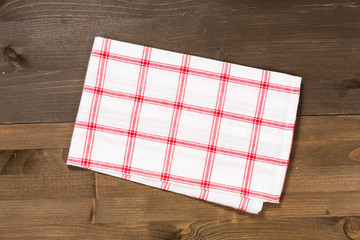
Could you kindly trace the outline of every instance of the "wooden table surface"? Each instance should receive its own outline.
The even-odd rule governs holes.
[[[0,0],[0,116],[0,239],[277,239],[360,239],[360,2],[339,0],[317,1],[257,0],[232,1],[198,0],[139,0],[135,1],[95,0]],[[280,205],[267,203],[259,215],[247,214],[236,210],[148,187],[85,170],[65,165],[66,159],[92,44],[95,36],[99,36],[261,68],[283,72],[303,77],[299,109],[290,164]]]

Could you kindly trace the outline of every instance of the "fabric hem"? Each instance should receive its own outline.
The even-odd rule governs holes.
[[[78,164],[71,162],[67,162],[66,165],[74,166],[94,171],[126,180],[138,183],[143,185],[152,187],[163,190],[159,187],[154,184],[148,183],[153,181],[157,183],[162,181],[155,178],[140,176],[129,173],[130,179],[126,179],[122,177],[122,173],[112,170],[107,170],[95,167],[91,167],[85,168]],[[245,210],[238,207],[239,203],[231,205],[225,203],[221,203],[217,201],[213,201],[210,199],[206,200],[209,202],[233,208],[237,210],[241,210],[246,212],[254,214],[258,214],[262,210],[262,206],[264,202],[272,202],[269,201],[252,197],[247,198],[249,201],[248,205],[249,207]],[[215,194],[224,195],[224,199],[228,200],[229,197],[236,199],[240,202],[240,199],[247,199],[240,195],[234,194],[227,192],[221,191],[214,189],[209,191]],[[179,183],[175,182],[169,181],[170,184],[175,185],[181,188],[186,189],[194,190],[198,191],[200,188]],[[184,193],[180,191],[176,191],[169,189],[170,192],[172,192],[183,195],[200,200],[197,195],[191,195]],[[140,181],[142,179],[145,181]],[[275,201],[271,203],[276,203]]]

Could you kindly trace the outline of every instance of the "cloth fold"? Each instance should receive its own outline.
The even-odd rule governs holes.
[[[301,78],[285,74],[224,62],[97,37],[96,36],[91,54],[70,148],[67,164],[93,170],[150,186],[217,203],[252,213],[261,212],[263,202],[279,203],[288,164],[299,98]]]

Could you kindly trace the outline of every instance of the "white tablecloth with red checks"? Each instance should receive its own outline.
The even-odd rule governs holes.
[[[252,213],[258,213],[262,208],[263,202],[279,203],[289,159],[299,97],[301,78],[294,76],[168,51],[102,38],[96,37],[91,54],[69,153],[67,164],[97,171],[151,186],[224,205]]]

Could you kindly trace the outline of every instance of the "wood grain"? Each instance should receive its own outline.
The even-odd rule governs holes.
[[[50,174],[62,174],[71,172],[65,163],[63,156],[64,149],[39,149],[35,150],[28,150],[6,151],[0,151],[1,175],[27,175]]]
[[[146,225],[141,225],[141,224],[132,226],[114,225],[84,223],[78,224],[70,224],[66,222],[50,225],[28,226],[8,226],[4,227],[0,226],[0,238],[5,239],[17,239],[21,240],[26,239],[33,239],[42,240],[55,239],[64,240],[83,239],[96,240],[100,239],[104,240],[125,239],[137,240],[150,239],[151,235]],[[173,238],[165,238],[174,234],[163,231],[157,231],[157,238],[151,238],[154,239],[171,239]]]
[[[360,2],[348,0],[280,1],[185,0],[169,1],[138,0],[132,1],[102,0],[59,1],[39,0],[28,1],[0,0],[0,239],[302,239],[360,239]],[[280,205],[266,203],[260,215],[251,215],[232,209],[70,166],[65,164],[93,40],[95,36],[99,36],[261,68],[283,72],[303,77],[299,110],[289,168]]]
[[[94,174],[90,172],[79,174],[67,174],[45,175],[35,175],[23,176],[5,175],[0,177],[0,200],[17,200],[40,199],[57,199],[80,198],[88,198],[95,197]]]
[[[0,125],[0,150],[8,150],[31,149],[58,148],[62,148],[69,147],[73,129],[74,123],[58,123],[54,124],[50,123],[44,123],[42,124],[20,124],[4,125]]]
[[[32,150],[0,151],[0,200],[22,200],[45,199],[91,198],[96,197],[95,192],[95,173],[88,171],[79,171],[78,168],[69,168],[65,165],[62,149],[48,149],[44,150]]]
[[[351,191],[360,191],[360,164],[356,165],[349,165],[343,166],[314,167],[290,167],[287,173],[286,180],[286,184],[284,190],[286,192],[324,192]]]
[[[96,221],[107,222],[114,222],[131,221],[133,215],[138,215],[142,219],[148,220],[157,218],[170,221],[191,217],[195,219],[215,219],[242,214],[235,210],[173,193],[169,193],[161,190],[133,183],[123,180],[113,179],[108,176],[97,174],[98,198],[96,201],[97,206]],[[306,184],[301,191],[297,191],[288,186],[281,199],[281,204],[266,204],[261,213],[267,218],[282,217],[319,217],[342,216],[360,216],[360,208],[358,199],[360,199],[360,191],[340,191],[332,190],[321,182],[313,180],[323,190],[319,192],[316,191],[312,192],[306,189]],[[342,178],[335,178],[339,186],[343,186]]]
[[[100,1],[64,2],[60,3],[40,0],[31,1],[1,1],[0,10],[1,31],[0,38],[0,48],[11,47],[19,57],[0,56],[0,104],[3,114],[0,115],[0,122],[7,123],[60,122],[74,122],[81,93],[81,89],[94,36],[98,35],[115,39],[237,63],[250,66],[285,72],[303,77],[300,115],[360,114],[359,64],[360,60],[360,2],[335,0],[310,3],[296,3],[285,1],[175,1],[163,1],[159,3],[139,1],[129,2],[120,2],[112,0]]]
[[[347,239],[343,232],[342,227],[341,220],[335,219],[315,219],[285,220],[268,220],[258,219],[254,220],[244,219],[228,219],[213,221],[199,220],[186,223],[176,222],[153,222],[142,224],[141,223],[132,225],[120,224],[62,224],[31,227],[32,226],[8,227],[4,227],[0,226],[0,234],[6,239],[91,239],[150,239],[164,240],[187,239],[300,239],[327,239],[331,240],[336,239]]]
[[[343,191],[341,192],[337,192],[325,193],[321,192],[301,193],[287,193],[283,194],[281,204],[279,205],[265,203],[264,210],[262,213],[266,217],[274,218],[301,217],[308,217],[312,216],[316,217],[347,216],[360,216],[360,208],[359,206],[360,192]]]
[[[301,220],[300,221],[294,220],[265,220],[259,219],[247,220],[240,220],[198,221],[193,223],[189,226],[190,230],[189,234],[183,235],[184,239],[323,239],[346,239],[343,234],[340,224],[336,219],[307,219],[307,221]],[[239,229],[236,231],[233,229]]]
[[[91,198],[78,198],[76,199],[47,199],[25,200],[1,200],[0,203],[0,224],[2,227],[21,226],[28,225],[26,226],[46,225],[50,223],[56,224],[60,223],[77,224],[85,224],[91,221],[93,204]]]
[[[353,116],[341,116],[319,117],[301,117],[297,118],[294,136],[294,140],[291,152],[290,161],[290,167],[320,167],[333,166],[331,167],[342,166],[345,164],[354,165],[358,165],[360,162],[360,157],[351,153],[358,151],[360,144],[360,131],[356,131],[360,128],[360,116],[355,115]],[[323,159],[323,161],[319,161],[319,159]]]

